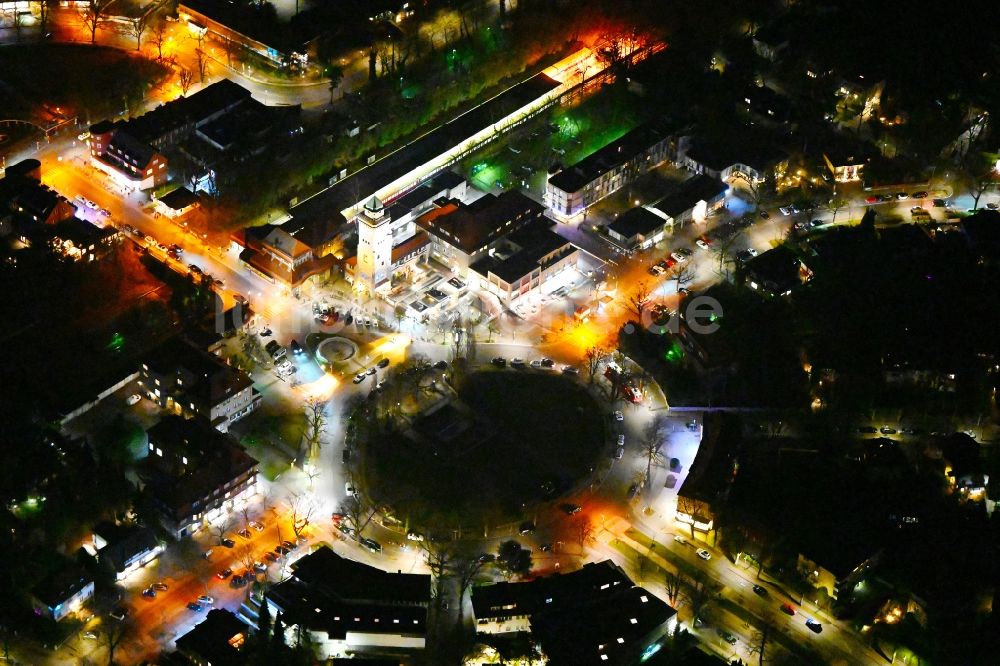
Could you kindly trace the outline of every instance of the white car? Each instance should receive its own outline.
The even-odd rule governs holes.
[[[782,214],[786,216],[787,216],[791,215],[795,213],[795,209],[794,208],[790,206],[785,206],[787,207],[782,207],[779,209]]]
[[[350,482],[345,482],[345,491],[346,495],[350,497],[357,495],[357,491]]]
[[[420,542],[424,541],[424,537],[421,533],[414,531],[409,531],[406,536],[407,540],[413,541]]]
[[[673,540],[679,544],[680,544],[684,545],[688,543],[687,539],[684,536],[680,535],[675,535]]]
[[[619,434],[617,437],[617,445],[620,446],[624,446],[625,442],[625,438],[624,434]]]
[[[752,248],[747,248],[745,251],[748,256],[752,257],[756,257],[759,255],[758,254],[757,250],[751,247]]]
[[[126,405],[131,406],[138,404],[141,400],[141,395],[137,393],[131,395],[126,398]]]
[[[710,245],[704,240],[700,238],[696,240],[696,245],[700,248],[706,250],[710,248]]]
[[[687,257],[685,257],[677,251],[675,251],[670,254],[670,256],[673,260],[679,264],[685,262]]]
[[[209,605],[214,605],[214,600],[212,596],[206,595],[202,595],[198,597],[197,601],[202,604]]]
[[[619,422],[621,422],[624,420],[624,416],[622,412],[619,410],[617,410],[613,412],[614,419]]]
[[[706,561],[711,560],[711,554],[707,550],[703,549],[699,549],[697,552],[698,557]]]

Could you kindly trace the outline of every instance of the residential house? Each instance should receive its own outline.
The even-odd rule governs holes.
[[[812,274],[795,252],[785,245],[781,245],[758,256],[744,263],[744,272],[747,286],[768,296],[786,296],[810,278]]]
[[[165,417],[148,431],[149,449],[147,457],[141,461],[138,472],[143,484],[143,492],[159,515],[164,528],[178,539],[194,534],[203,527],[235,510],[257,492],[258,461],[248,454],[236,440],[212,427],[201,418],[188,419],[172,415]]]
[[[289,577],[270,587],[266,599],[273,618],[280,612],[289,636],[293,637],[300,631],[309,631],[320,660],[351,652],[367,655],[391,655],[423,650],[426,641],[428,605],[431,597],[431,577],[425,574],[393,573],[340,556],[327,546],[322,546],[292,564]]]
[[[95,526],[89,549],[100,564],[115,575],[116,581],[121,581],[156,558],[163,550],[152,529],[139,525],[121,525],[105,522]]]
[[[669,217],[654,207],[637,206],[626,211],[617,217],[612,223],[607,226],[607,232],[610,238],[620,246],[626,249],[646,249],[663,240],[671,226]]]
[[[704,222],[708,215],[717,210],[724,205],[729,188],[724,182],[705,175],[697,175],[685,181],[677,191],[654,202],[651,207],[659,211],[668,218],[671,225],[675,227],[688,222]]]
[[[749,187],[754,187],[764,182],[768,175],[782,172],[787,166],[787,157],[762,137],[751,136],[747,133],[742,133],[737,137],[718,137],[710,138],[692,135],[681,137],[678,142],[677,157],[677,165],[695,173],[707,175],[731,185],[742,183]]]
[[[241,263],[268,281],[296,288],[312,277],[327,275],[334,264],[334,258],[330,256],[317,257],[311,247],[291,234],[282,227],[268,225],[248,228],[243,231],[245,248],[240,254]]]
[[[499,634],[530,631],[551,664],[579,665],[636,663],[651,646],[674,629],[677,611],[646,590],[633,584],[623,570],[609,560],[597,563],[588,563],[573,573],[559,573],[522,583],[501,583],[473,587],[472,600],[477,632]]]
[[[182,186],[173,190],[170,192],[154,199],[154,208],[156,212],[170,219],[176,219],[182,217],[194,209],[198,205],[199,200],[198,196],[186,187]]]
[[[179,338],[172,338],[153,351],[140,366],[139,382],[148,397],[163,408],[187,416],[199,416],[221,431],[226,432],[231,424],[255,410],[261,404],[262,396],[254,387],[250,377],[213,355],[199,349],[186,340]]]
[[[27,159],[7,167],[0,181],[0,238],[14,238],[24,245],[30,245],[37,236],[46,236],[46,226],[72,218],[76,210],[75,206],[55,191],[41,183],[41,166],[39,160]]]
[[[615,192],[641,175],[658,166],[671,157],[674,137],[666,121],[656,120],[639,126],[575,164],[564,168],[558,168],[548,175],[544,200],[557,219],[568,219],[584,211],[594,203]]]
[[[70,217],[51,226],[48,230],[50,235],[49,244],[54,253],[65,260],[90,262],[101,259],[108,255],[122,238],[121,232],[115,227],[111,226],[100,227],[90,222],[74,217]]]
[[[692,530],[707,538],[716,530],[716,519],[724,504],[736,467],[735,452],[730,444],[730,435],[722,418],[716,415],[707,415],[704,423],[703,434],[696,456],[677,494],[676,521],[692,526]]]
[[[80,610],[85,602],[94,596],[94,579],[76,563],[66,562],[47,577],[32,590],[36,613],[45,615],[58,622],[71,614]]]
[[[250,635],[250,628],[230,611],[222,609],[210,609],[205,618],[186,633],[178,637],[175,642],[177,652],[182,655],[194,666],[246,666],[250,661],[248,654],[242,650]]]
[[[878,563],[881,551],[874,552],[863,544],[856,544],[854,539],[831,539],[827,547],[806,552],[799,552],[797,560],[797,569],[811,586],[818,590],[823,589],[831,599],[836,600],[851,593],[853,589],[865,576],[870,569]]]

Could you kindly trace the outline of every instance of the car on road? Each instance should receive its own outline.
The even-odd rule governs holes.
[[[550,369],[554,367],[554,361],[549,358],[542,358],[540,361],[541,366],[544,368],[548,368]]]
[[[525,361],[521,358],[516,357],[510,362],[511,367],[520,369],[525,367]]]
[[[419,532],[411,530],[407,533],[406,538],[411,541],[420,542],[424,541],[424,536]]]
[[[933,207],[942,208],[947,207],[948,203],[945,199],[933,199],[932,204]]]
[[[226,568],[216,574],[216,577],[221,580],[225,580],[231,576],[233,572],[231,568]]]
[[[185,606],[192,611],[199,612],[203,610],[203,607],[199,604],[195,602],[190,602]]]
[[[530,366],[534,369],[540,369],[542,368],[541,361],[540,359],[535,359],[530,362]]]
[[[262,524],[256,521],[250,521],[249,526],[255,530],[259,532],[263,531],[264,527]]]
[[[625,450],[624,446],[618,446],[616,449],[614,457],[617,461],[623,458]]]
[[[390,362],[388,358],[382,358],[377,362],[376,367],[380,369],[384,369],[389,366]]]
[[[320,313],[314,316],[314,320],[318,323],[326,325],[332,322],[333,320],[332,316],[328,314],[324,313]]]
[[[202,269],[196,265],[192,264],[188,264],[188,268],[192,274],[202,274]]]
[[[703,238],[698,238],[695,242],[698,247],[702,249],[706,250],[710,249],[710,243]]]
[[[633,482],[629,487],[627,492],[627,496],[629,500],[633,499],[637,494],[640,487],[638,482]]]
[[[289,540],[283,540],[282,545],[290,550],[294,550],[297,546],[297,544],[296,543]]]
[[[578,513],[582,510],[582,507],[576,504],[570,504],[563,504],[561,508],[568,515],[574,515]]]
[[[242,573],[244,574],[234,575],[230,581],[230,586],[234,588],[239,588],[247,585],[252,577],[251,573]]]
[[[152,584],[153,588],[158,591],[166,591],[170,588],[168,585],[162,582],[157,582]]]
[[[575,375],[579,375],[580,370],[577,367],[568,365],[563,367],[562,372],[566,374]]]
[[[786,614],[792,616],[796,615],[796,610],[790,603],[785,603],[780,606],[781,611]]]
[[[479,563],[487,563],[495,561],[496,557],[494,554],[488,553],[482,553],[478,558]]]
[[[707,550],[703,549],[697,549],[696,553],[698,557],[706,561],[711,560],[711,554]]]
[[[232,539],[227,537],[221,540],[221,545],[227,548],[234,548],[236,542]]]
[[[445,360],[441,360],[433,364],[433,369],[444,370],[448,369],[448,364]]]
[[[122,606],[118,606],[113,609],[108,615],[113,619],[119,621],[123,621],[129,613],[128,609]]]
[[[779,210],[780,211],[782,215],[789,216],[795,213],[794,209],[790,206],[786,206],[784,207],[780,207]]]
[[[127,397],[126,402],[126,406],[133,406],[141,401],[141,395],[137,393],[131,395]]]
[[[353,538],[354,534],[355,534],[355,530],[349,526],[343,523],[339,523],[336,527],[343,535]]]
[[[279,555],[288,555],[291,551],[290,549],[282,545],[278,545],[273,552]]]
[[[356,488],[349,482],[345,482],[345,494],[350,497],[351,496],[356,496],[357,492]]]
[[[877,196],[873,195],[871,196],[870,196],[865,199],[865,203],[870,204],[875,204],[880,202],[880,198]]]
[[[990,210],[996,210],[1000,209],[1000,204],[999,204],[995,202],[989,202],[986,204],[986,208]]]
[[[769,595],[767,589],[759,585],[755,584],[752,588],[752,591],[759,596],[764,597]]]
[[[269,551],[264,554],[264,559],[271,563],[278,561],[278,555],[273,552]]]
[[[491,360],[491,364],[497,367],[506,367],[507,363],[506,359],[503,357],[495,357]]]
[[[620,446],[624,446],[625,442],[625,438],[624,434],[619,434],[617,437],[617,445]]]
[[[624,418],[623,413],[619,410],[617,410],[613,412],[613,417],[615,421],[622,422]]]
[[[250,533],[248,529],[245,528],[240,530],[237,534],[241,537],[245,539],[250,539],[251,537]]]
[[[352,380],[353,384],[359,384],[365,380],[367,375],[366,373],[362,372],[356,375]]]
[[[91,631],[87,631],[87,632],[82,633],[82,638],[90,640],[95,640],[97,639],[97,635],[96,633]]]
[[[214,598],[208,595],[201,595],[196,599],[199,603],[207,605],[214,605]]]
[[[893,435],[898,433],[898,429],[888,426],[884,426],[879,429],[880,433],[884,435]]]
[[[736,637],[729,632],[721,628],[717,628],[717,632],[722,639],[727,643],[731,645],[736,645],[738,641]]]
[[[674,537],[674,541],[680,544],[685,545],[689,542],[688,541],[683,535],[675,535]]]
[[[899,192],[895,195],[897,199],[901,201],[907,199],[909,195],[907,193],[903,192]]]
[[[267,570],[267,566],[264,562],[258,561],[253,562],[253,567],[255,571],[263,573]]]
[[[156,590],[151,586],[144,589],[141,594],[143,597],[150,598],[155,598],[156,594]]]
[[[769,219],[770,216],[767,210],[759,210],[759,214],[762,219]]]
[[[525,521],[520,525],[519,529],[519,533],[523,536],[535,532],[535,525],[533,521]]]
[[[300,355],[305,353],[304,349],[297,340],[293,339],[290,343],[290,347],[293,353],[293,354]]]
[[[916,199],[922,199],[927,197],[928,196],[928,192],[924,191],[920,191],[910,194],[911,198]]]
[[[358,541],[371,552],[374,553],[382,553],[382,547],[380,543],[372,539],[363,537]]]
[[[823,225],[824,223],[822,220],[818,219],[814,219],[809,222],[809,227],[814,229],[819,227]]]
[[[647,271],[651,276],[657,277],[665,273],[665,269],[658,265],[652,265]]]
[[[821,633],[823,629],[822,624],[818,622],[812,618],[807,618],[805,623],[808,628],[815,633]]]

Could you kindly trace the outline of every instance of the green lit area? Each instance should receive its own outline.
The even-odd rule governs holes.
[[[664,355],[665,360],[671,363],[678,363],[684,359],[684,351],[678,341],[674,341]]]
[[[112,336],[110,341],[107,346],[107,349],[114,351],[120,351],[123,347],[125,342],[124,338],[120,332],[115,332]]]

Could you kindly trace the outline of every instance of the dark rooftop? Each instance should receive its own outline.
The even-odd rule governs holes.
[[[666,219],[654,213],[647,208],[639,206],[630,209],[623,213],[607,227],[627,240],[639,235],[645,236],[666,224]]]
[[[213,404],[252,385],[252,380],[244,373],[228,365],[213,355],[197,348],[185,340],[175,337],[167,341],[148,355],[145,362],[151,371],[164,376],[179,373],[185,375],[182,389],[186,395],[200,399],[209,404]]]
[[[479,251],[486,245],[500,238],[528,222],[541,216],[545,207],[516,190],[509,190],[499,195],[487,194],[468,205],[451,199],[444,205],[420,216],[416,221],[419,226],[430,233],[469,254]]]
[[[176,639],[177,650],[183,654],[190,655],[211,666],[243,666],[249,662],[248,655],[241,652],[240,648],[249,635],[249,628],[230,611],[219,609],[211,609],[205,619],[188,632]]]
[[[375,604],[406,605],[426,605],[430,599],[430,576],[423,574],[396,573],[388,572],[366,564],[342,557],[329,548],[324,546],[297,561],[292,568],[296,579],[344,602],[365,602]]]
[[[382,188],[532,101],[559,86],[558,82],[543,74],[539,74],[511,87],[487,101],[423,135],[399,149],[384,156],[373,164],[357,171],[295,207],[291,211],[294,218],[336,218],[341,216],[341,212],[370,197]]]
[[[731,135],[711,137],[693,136],[685,154],[695,161],[716,171],[720,171],[735,164],[744,164],[761,171],[781,160],[785,153],[774,146],[770,139],[763,135],[752,135],[749,131],[745,132],[732,132]]]
[[[712,202],[728,190],[728,186],[715,178],[702,174],[694,176],[683,182],[680,189],[676,192],[666,196],[654,204],[655,208],[672,217],[677,217],[689,211],[701,201]]]
[[[174,210],[182,210],[198,202],[198,196],[185,187],[180,187],[160,197],[158,200],[168,207]]]
[[[511,284],[530,274],[534,270],[544,266],[545,257],[560,249],[573,244],[555,232],[547,220],[539,219],[512,233],[505,239],[510,247],[505,249],[513,249],[513,253],[504,258],[499,254],[485,257],[471,266],[471,269],[484,276],[491,272],[505,282]]]
[[[89,584],[93,582],[93,578],[77,564],[67,561],[64,565],[52,573],[36,586],[33,591],[35,596],[49,607],[53,608],[81,590]]]
[[[754,281],[767,290],[781,294],[801,284],[802,281],[800,277],[801,263],[799,258],[791,249],[784,245],[773,248],[746,262],[745,266],[748,279]]]
[[[665,121],[654,120],[634,128],[623,136],[581,160],[574,165],[566,168],[549,178],[549,183],[565,192],[576,192],[600,176],[625,163],[670,136]]]

